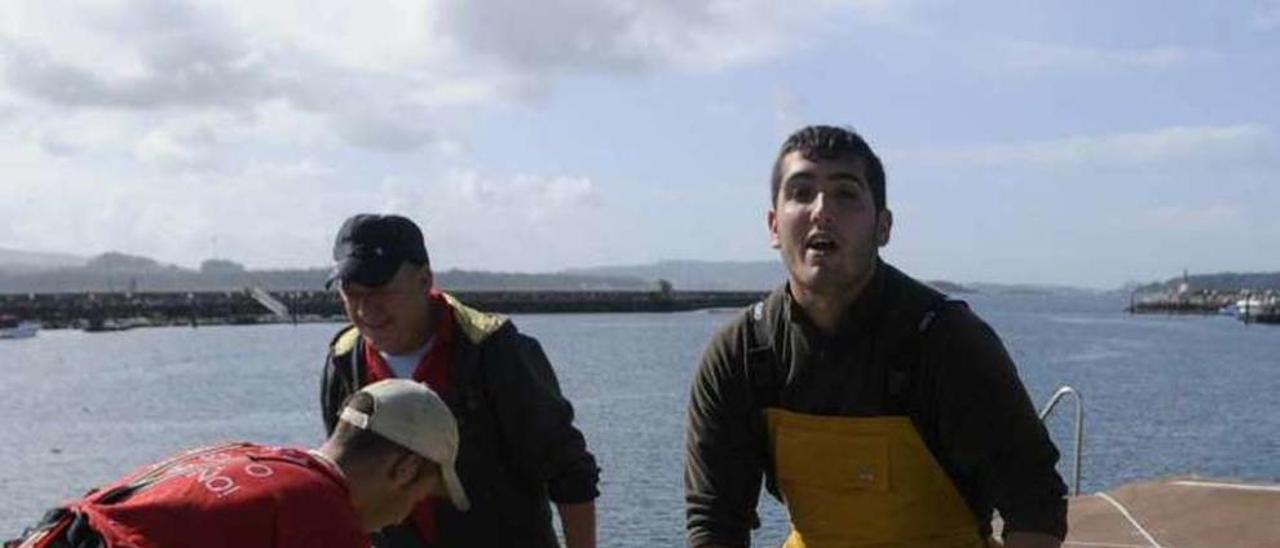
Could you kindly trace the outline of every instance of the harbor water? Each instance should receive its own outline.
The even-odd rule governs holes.
[[[142,329],[98,335],[69,330],[42,331],[36,338],[0,342],[5,359],[0,408],[0,539],[13,537],[52,505],[183,448],[229,440],[311,446],[322,440],[318,411],[319,367],[335,324]],[[1262,481],[1280,481],[1280,329],[1211,316],[1129,316],[1124,295],[966,295],[971,306],[994,326],[1005,342],[1037,407],[1060,385],[1071,384],[1083,394],[1086,405],[1082,492],[1092,492],[1140,479],[1183,474]],[[601,546],[678,546],[683,544],[682,452],[684,415],[690,377],[707,339],[733,312],[700,311],[665,314],[516,315],[520,329],[539,338],[558,371],[563,389],[576,405],[577,419],[603,470],[599,522]],[[786,532],[786,516],[777,503],[763,495],[757,545],[778,545]],[[1050,428],[1063,454],[1062,475],[1070,479],[1071,415],[1067,407],[1050,419]]]

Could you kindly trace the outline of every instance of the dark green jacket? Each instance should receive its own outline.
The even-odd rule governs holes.
[[[554,371],[536,339],[520,333],[506,317],[476,311],[447,296],[454,313],[453,361],[450,372],[450,388],[443,397],[459,422],[460,444],[457,469],[472,505],[469,511],[461,513],[445,502],[436,506],[439,547],[540,547],[557,545],[548,500],[558,503],[583,503],[596,499],[599,471],[581,433],[573,426],[573,408],[561,393]],[[321,407],[327,433],[332,431],[342,402],[357,389],[363,374],[363,337],[350,325],[334,338],[325,365],[321,391]],[[420,547],[410,527],[392,527],[376,541],[380,547]]]
[[[774,406],[800,413],[833,416],[908,416],[930,450],[965,499],[981,526],[974,536],[987,536],[993,507],[1000,511],[1008,531],[1037,531],[1063,538],[1066,530],[1065,486],[1054,468],[1059,454],[1038,418],[1012,362],[996,334],[967,307],[946,302],[941,294],[882,262],[873,279],[853,303],[836,335],[823,334],[810,323],[784,286],[722,328],[709,344],[693,381],[686,436],[685,488],[689,545],[746,546],[750,529],[759,524],[755,511],[763,480],[774,494],[771,462],[761,409]]]

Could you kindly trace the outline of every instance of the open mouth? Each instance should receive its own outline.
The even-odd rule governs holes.
[[[829,253],[838,250],[838,245],[834,239],[829,236],[822,234],[816,234],[806,239],[805,244],[805,249],[815,251],[819,253]]]

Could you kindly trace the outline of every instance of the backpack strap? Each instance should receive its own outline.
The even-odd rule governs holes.
[[[768,435],[767,420],[764,412],[767,408],[779,406],[785,377],[780,370],[780,359],[774,343],[771,321],[766,317],[764,301],[759,301],[746,310],[743,339],[744,357],[744,372],[747,380],[749,406],[757,411],[753,416],[752,428],[759,441],[758,449],[761,459],[768,464],[764,469],[764,488],[780,501],[782,496],[777,484],[771,446]],[[759,527],[759,517],[753,507],[750,514],[752,529]]]
[[[745,345],[745,372],[751,391],[753,406],[761,410],[778,405],[785,379],[779,370],[779,358],[775,346],[770,319],[766,318],[764,301],[759,301],[746,311]]]
[[[926,310],[915,324],[915,329],[909,333],[890,350],[888,369],[886,379],[886,410],[892,415],[910,415],[914,404],[921,405],[920,398],[915,397],[922,379],[931,374],[926,368],[926,360],[928,335],[940,316],[949,308],[958,306],[967,308],[967,303],[940,294],[932,298]]]

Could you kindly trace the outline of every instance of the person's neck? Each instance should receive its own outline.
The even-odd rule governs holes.
[[[345,477],[350,477],[350,473],[355,471],[353,461],[342,447],[328,440],[320,446],[309,451],[337,467],[339,472]]]
[[[866,290],[874,276],[876,269],[872,269],[860,279],[839,286],[817,287],[809,287],[798,283],[792,278],[790,286],[792,297],[808,318],[820,331],[829,335],[836,333],[850,310],[852,305]]]
[[[372,530],[373,525],[368,514],[370,503],[375,497],[374,493],[370,492],[370,471],[368,467],[368,463],[354,458],[343,448],[327,440],[324,444],[316,448],[312,452],[326,459],[337,467],[346,483],[351,505],[367,529]]]

